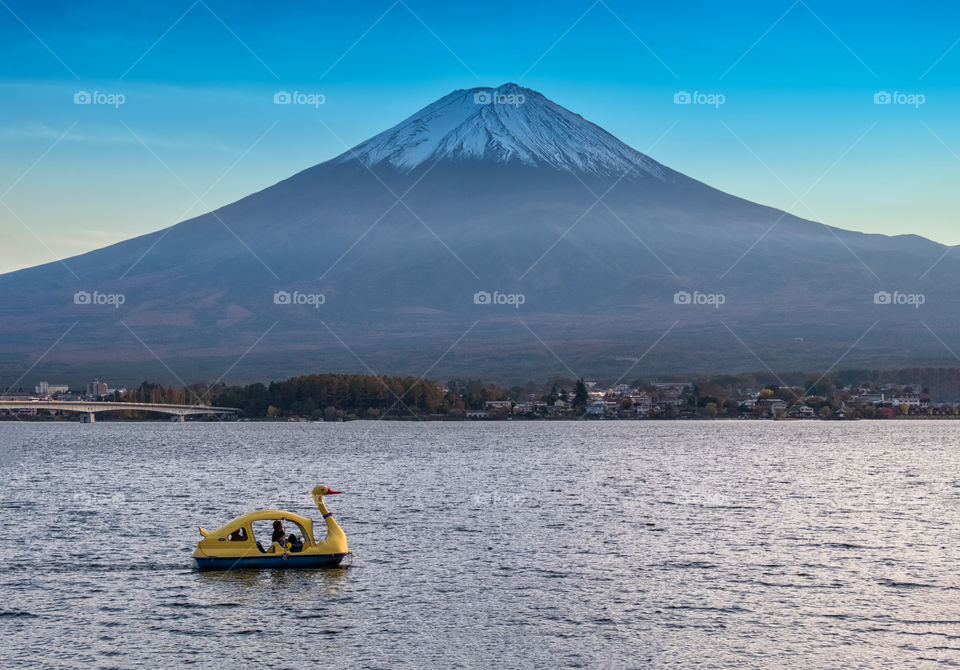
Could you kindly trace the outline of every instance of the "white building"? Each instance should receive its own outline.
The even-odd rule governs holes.
[[[911,408],[919,408],[923,406],[920,394],[910,394],[902,393],[892,397],[890,401],[896,406],[906,405]]]
[[[65,393],[69,391],[69,386],[65,385],[51,384],[46,381],[40,381],[35,388],[35,394],[42,396],[51,396],[60,393]]]
[[[106,382],[103,382],[96,378],[94,381],[87,384],[86,391],[86,395],[89,397],[97,397],[106,396],[108,393],[108,386]]]

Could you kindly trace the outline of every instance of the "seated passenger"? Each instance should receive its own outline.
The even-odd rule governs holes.
[[[229,541],[245,541],[247,538],[244,528],[240,528],[235,531],[229,535]]]
[[[295,534],[291,533],[287,538],[287,541],[289,545],[291,552],[298,552],[302,551],[303,546],[303,542]]]
[[[279,519],[273,522],[273,532],[271,542],[282,542],[284,539],[284,532],[282,523]]]

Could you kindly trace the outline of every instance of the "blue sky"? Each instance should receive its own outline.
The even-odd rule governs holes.
[[[394,124],[453,89],[516,82],[539,91],[671,167],[731,193],[839,227],[889,234],[917,233],[948,244],[960,244],[956,197],[960,190],[960,8],[930,1],[851,3],[800,1],[635,3],[626,1],[441,3],[418,0],[349,3],[194,0],[99,2],[4,0],[0,7],[0,224],[5,242],[0,249],[0,272],[50,261],[155,230],[237,199],[328,158]],[[320,106],[273,105],[278,90],[320,94]],[[722,106],[673,104],[679,91],[723,95]],[[77,91],[110,95],[122,95],[122,104],[73,104]],[[904,104],[874,104],[876,92],[899,93]]]

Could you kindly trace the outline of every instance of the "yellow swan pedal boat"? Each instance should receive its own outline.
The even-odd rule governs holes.
[[[323,497],[341,493],[324,486],[316,486],[311,493],[326,525],[326,537],[320,542],[314,541],[313,520],[291,512],[282,510],[264,510],[252,512],[238,517],[213,532],[200,527],[201,538],[193,555],[198,569],[202,571],[213,570],[280,568],[310,568],[337,567],[349,553],[346,536],[324,504]],[[258,521],[270,521],[293,524],[298,527],[302,544],[292,543],[284,539],[267,544],[268,537],[259,542],[253,532],[252,524]]]

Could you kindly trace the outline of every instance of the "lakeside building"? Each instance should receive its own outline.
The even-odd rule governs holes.
[[[791,418],[810,419],[816,418],[815,410],[811,407],[797,404],[790,408],[788,414]]]
[[[785,401],[774,398],[765,398],[757,401],[756,405],[759,409],[762,416],[774,417],[786,411],[787,405]]]
[[[93,398],[105,396],[108,394],[108,386],[106,382],[103,382],[96,378],[93,382],[89,382],[86,386],[86,396]]]
[[[587,414],[592,415],[598,416],[602,416],[605,412],[605,403],[601,401],[597,401],[590,403],[587,408]]]
[[[46,397],[69,392],[69,385],[51,384],[46,381],[40,381],[35,387],[35,393],[39,396]]]
[[[890,402],[895,406],[900,406],[905,405],[910,408],[922,408],[929,405],[929,398],[927,398],[925,402],[921,394],[915,393],[902,393],[891,397]]]

